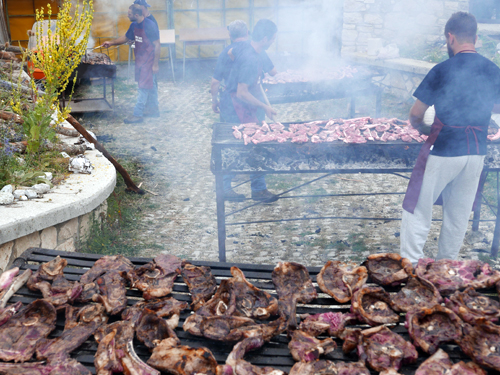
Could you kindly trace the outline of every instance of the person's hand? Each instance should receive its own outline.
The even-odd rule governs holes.
[[[220,104],[218,100],[212,100],[212,108],[215,114],[216,113],[220,113]]]
[[[100,46],[104,48],[109,48],[111,46],[111,42],[110,41],[106,41]]]
[[[274,117],[278,114],[277,113],[273,108],[269,106],[265,106],[264,109],[266,114],[268,118],[274,121]]]

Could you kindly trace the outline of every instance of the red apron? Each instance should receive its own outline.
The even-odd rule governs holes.
[[[431,127],[431,133],[423,145],[420,151],[408,185],[406,193],[403,202],[403,208],[407,211],[413,214],[419,198],[420,193],[427,160],[430,153],[431,147],[435,142],[444,125],[436,116],[434,122]],[[469,135],[471,131],[474,135],[475,141],[477,151],[479,155],[479,147],[475,130],[482,130],[481,128],[468,126],[463,128],[467,135],[467,141],[469,147]],[[481,194],[481,184],[480,182],[474,205],[474,209]],[[434,204],[442,205],[442,197],[440,195]],[[483,180],[484,170],[480,180]],[[456,129],[460,127],[452,127]]]
[[[232,92],[231,97],[234,109],[239,119],[241,124],[248,123],[254,123],[258,122],[257,113],[258,107],[247,103],[237,98],[236,92]],[[255,97],[258,98],[260,93],[260,78],[262,74],[262,64],[259,58],[258,74],[258,78],[256,83],[248,87],[249,92]]]
[[[138,83],[138,87],[141,89],[151,89],[154,87],[153,82],[153,67],[155,55],[155,48],[153,43],[148,38],[145,32],[144,28],[147,18],[143,22],[143,28],[134,27],[135,43],[135,79]]]

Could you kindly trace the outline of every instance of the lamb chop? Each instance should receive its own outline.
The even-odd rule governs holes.
[[[191,294],[192,300],[191,308],[196,311],[202,306],[213,296],[217,289],[216,279],[212,273],[210,267],[202,266],[198,267],[186,262],[181,272],[181,276],[188,287]]]
[[[41,292],[45,300],[55,306],[61,306],[74,301],[82,292],[82,286],[77,282],[71,282],[66,279],[63,272],[67,264],[67,260],[58,256],[49,262],[42,264],[36,272],[28,279],[27,284],[28,289]]]
[[[307,333],[312,336],[317,337],[326,331],[329,336],[339,337],[345,329],[345,325],[352,321],[357,319],[356,315],[348,313],[345,314],[341,313],[325,312],[327,313],[320,313],[312,315],[306,314],[300,315],[301,321],[299,328],[302,331]]]
[[[368,256],[366,261],[362,264],[367,268],[369,275],[373,282],[383,286],[395,286],[399,285],[407,280],[409,275],[413,273],[413,267],[411,262],[407,258],[402,258],[399,254],[391,253],[383,253],[379,254],[373,254]]]
[[[351,313],[355,314],[359,320],[373,326],[384,324],[396,323],[399,322],[399,315],[390,308],[391,303],[390,296],[382,287],[373,287],[365,285],[355,292],[352,298]]]
[[[110,271],[115,271],[120,273],[125,272],[125,273],[133,269],[133,265],[131,261],[127,258],[121,255],[115,255],[113,256],[104,256],[97,260],[89,271],[82,275],[80,279],[80,283],[84,284],[88,284],[93,282],[99,277]]]
[[[158,317],[155,312],[147,309],[145,309],[141,319],[135,328],[137,337],[147,348],[152,349],[160,342],[165,339],[171,338],[179,344],[181,343],[174,331],[163,318]]]
[[[368,375],[371,373],[370,372],[367,368],[363,362],[346,362],[338,361],[336,362],[337,370],[337,375]]]
[[[39,341],[45,338],[54,330],[57,314],[53,305],[43,300],[36,300],[25,306],[21,310],[14,315],[4,324],[0,328],[0,337],[3,337],[0,341],[0,360],[7,361],[24,362],[29,360],[32,356]]]
[[[180,345],[175,339],[169,338],[160,342],[154,349],[150,358],[147,362],[149,365],[159,370],[167,372],[176,375],[190,375],[194,374],[215,375],[217,368],[217,361],[209,349],[203,347],[197,348],[192,348],[188,346]]]
[[[49,359],[48,363],[40,362],[12,363],[0,363],[0,374],[5,375],[62,375],[60,374],[69,375],[91,375],[91,372],[79,362],[63,354],[52,357]]]
[[[295,330],[290,334],[291,340],[288,345],[293,358],[297,361],[301,361],[310,362],[318,359],[321,354],[327,354],[335,350],[337,346],[333,339],[327,338],[323,340],[319,340],[299,330]]]
[[[421,309],[411,310],[406,316],[406,320],[405,325],[411,338],[415,345],[419,347],[425,352],[429,354],[434,354],[441,344],[459,339],[462,335],[462,322],[454,312],[447,308],[440,305],[435,305],[434,307]]]
[[[455,364],[452,363],[447,353],[441,349],[439,349],[434,354],[422,363],[416,371],[414,375],[486,375],[487,373],[479,366],[473,362],[465,363],[462,361]]]
[[[392,303],[392,307],[395,311],[402,312],[407,312],[414,308],[429,308],[437,304],[442,302],[442,298],[434,285],[427,280],[419,277],[419,276],[410,275],[406,284],[396,295],[391,296]]]
[[[4,272],[0,277],[0,309],[4,309],[8,301],[27,281],[31,276],[33,272],[29,269],[25,270],[21,275],[17,276],[19,271],[19,267],[15,267],[12,269]],[[2,320],[0,317],[0,324]]]
[[[367,269],[362,266],[353,268],[339,261],[328,261],[323,267],[317,277],[318,286],[323,292],[328,294],[334,298],[338,303],[346,303],[350,301],[354,290],[359,289],[366,281],[368,276]]]
[[[175,329],[178,325],[180,312],[188,308],[188,303],[179,301],[172,297],[169,298],[153,300],[147,301],[149,302],[143,301],[139,302],[123,311],[122,314],[122,319],[131,321],[135,327],[140,320],[146,308],[147,309],[155,312],[159,318],[170,317],[167,321],[167,323],[171,329]]]
[[[280,313],[285,315],[288,320],[287,325],[289,329],[293,329],[297,327],[296,307],[296,303],[308,303],[317,298],[317,292],[310,278],[309,273],[303,265],[293,262],[280,262],[274,269],[272,273],[272,280],[279,297],[279,305]]]
[[[477,319],[474,326],[464,323],[463,328],[463,336],[458,340],[456,342],[465,354],[472,358],[474,362],[482,366],[499,371],[500,369],[500,327],[484,319]]]
[[[462,261],[443,259],[435,261],[432,259],[424,258],[419,260],[418,264],[415,270],[417,275],[428,280],[436,286],[441,295],[450,295],[456,291],[471,287],[475,289],[491,287],[500,281],[500,272],[492,269],[489,264],[474,260],[466,260]]]
[[[23,305],[21,301],[17,302],[1,309],[0,310],[0,327],[4,324],[14,315],[23,307]]]
[[[160,375],[160,372],[152,368],[145,363],[135,353],[133,345],[134,331],[132,324],[126,321],[119,321],[102,327],[93,335],[99,344],[95,357],[94,363],[97,375],[110,375],[114,373],[121,373],[139,375]]]
[[[484,318],[494,323],[497,322],[500,316],[500,302],[492,299],[479,293],[472,288],[468,288],[463,292],[456,292],[448,298],[446,300],[446,306],[453,311],[464,321],[473,325],[477,319]]]
[[[143,292],[143,297],[147,300],[166,296],[171,293],[176,278],[181,272],[182,260],[175,256],[170,254],[160,254],[150,262],[127,272],[127,277],[131,284],[131,286],[136,288]]]
[[[418,357],[418,354],[414,346],[395,333],[385,326],[380,326],[361,331],[360,340],[357,347],[360,360],[376,371],[382,371],[390,369],[399,370],[402,364],[406,364],[415,363]]]
[[[103,305],[98,304],[87,305],[79,309],[69,306],[67,308],[65,328],[62,334],[58,338],[41,340],[38,344],[36,350],[37,360],[50,358],[60,353],[64,353],[68,354],[86,341],[101,325],[106,324],[108,318],[105,313]]]

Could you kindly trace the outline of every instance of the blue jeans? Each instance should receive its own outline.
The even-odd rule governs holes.
[[[255,192],[257,192],[262,191],[267,189],[265,178],[265,175],[259,174],[252,174],[250,175],[251,183],[251,190]],[[234,174],[230,174],[228,175],[224,175],[223,178],[223,184],[224,192],[226,192],[232,190],[231,183],[235,175]]]
[[[145,110],[153,114],[159,112],[158,93],[158,88],[157,79],[156,75],[153,75],[153,88],[149,89],[143,89],[139,88],[138,91],[137,102],[134,108],[133,115],[136,117],[143,117]]]

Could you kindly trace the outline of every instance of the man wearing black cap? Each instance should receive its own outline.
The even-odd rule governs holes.
[[[135,0],[134,3],[135,4],[140,5],[143,13],[143,16],[148,19],[149,19],[154,22],[157,28],[159,29],[159,27],[157,22],[153,15],[150,13],[148,8],[149,8],[152,6],[148,4],[146,0]]]

